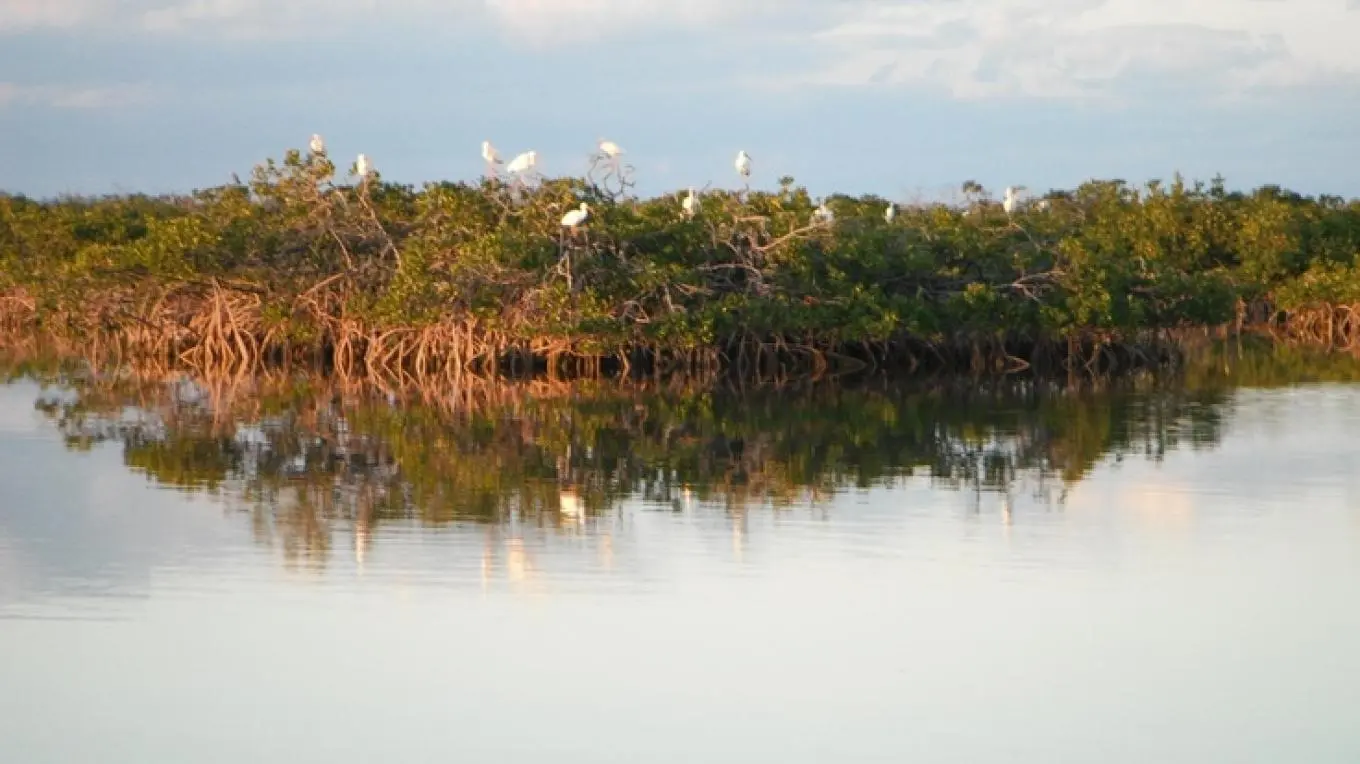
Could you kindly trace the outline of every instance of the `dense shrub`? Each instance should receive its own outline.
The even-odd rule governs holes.
[[[925,351],[1039,355],[1048,347],[1118,345],[1160,330],[1225,324],[1251,306],[1258,318],[1360,305],[1360,202],[1302,197],[1268,185],[1249,195],[1227,192],[1222,184],[1092,182],[1026,202],[1010,216],[973,185],[969,204],[905,206],[891,223],[884,220],[884,199],[838,196],[826,200],[835,222],[815,222],[816,201],[786,178],[776,192],[708,192],[693,219],[682,214],[680,193],[639,200],[617,178],[547,179],[527,187],[498,181],[409,187],[380,181],[344,182],[326,156],[292,151],[255,169],[252,180],[179,197],[128,196],[40,201],[0,195],[0,320],[16,330],[40,329],[72,337],[108,336],[134,350],[206,364],[256,364],[275,358],[329,359],[344,369],[459,370],[505,359],[603,356],[694,365],[799,360],[818,366],[849,353],[869,362]],[[559,217],[585,200],[592,215],[578,232],[561,229]],[[1360,341],[1360,327],[1328,321],[1330,335]]]

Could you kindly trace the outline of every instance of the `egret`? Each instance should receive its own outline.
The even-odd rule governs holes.
[[[586,202],[582,202],[579,208],[571,210],[564,215],[561,220],[561,226],[564,228],[571,228],[573,231],[585,221],[589,215],[589,207]]]
[[[493,166],[497,164],[501,163],[501,158],[496,148],[492,145],[490,141],[482,141],[481,156],[488,164]]]
[[[750,156],[744,150],[740,150],[737,156],[734,165],[738,173],[745,179],[749,179],[751,172],[751,167],[752,161]]]
[[[355,174],[361,178],[367,178],[373,170],[371,162],[367,156],[361,153],[357,157],[355,165]]]
[[[625,151],[615,142],[607,140],[601,140],[598,145],[600,152],[612,160]]]
[[[1042,199],[1037,202],[1036,206],[1038,210],[1043,211],[1048,211],[1051,205],[1049,200],[1045,199]]]
[[[310,140],[309,147],[312,153],[316,155],[323,155],[327,152],[323,138],[318,134],[313,134]]]
[[[885,211],[884,216],[885,222],[891,224],[895,218],[896,212],[895,204],[889,203]]]
[[[826,223],[830,223],[834,221],[834,214],[831,209],[827,207],[826,203],[823,201],[814,212],[814,216],[819,222]]]
[[[1009,217],[1012,214],[1016,206],[1018,200],[1016,194],[1016,188],[1008,186],[1005,190],[1002,205],[1005,212]]]
[[[697,213],[698,202],[693,187],[690,187],[687,195],[682,202],[682,208],[686,216],[692,218]]]
[[[536,151],[531,150],[515,157],[506,167],[507,172],[513,174],[518,174],[523,173],[535,167],[537,159]]]

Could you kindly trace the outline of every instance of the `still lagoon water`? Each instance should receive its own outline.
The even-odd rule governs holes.
[[[1226,370],[1220,378],[1077,394],[1039,386],[864,386],[745,394],[676,390],[467,389],[423,402],[354,394],[315,383],[208,383],[15,374],[0,390],[0,742],[4,762],[898,762],[1360,762],[1360,383],[1295,379],[1256,384]]]

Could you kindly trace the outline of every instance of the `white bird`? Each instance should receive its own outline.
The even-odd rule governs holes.
[[[492,145],[490,141],[482,141],[481,156],[488,164],[493,165],[501,163],[501,158],[496,148]]]
[[[561,218],[561,227],[575,229],[585,221],[589,215],[589,207],[587,203],[582,202],[579,208],[569,211]]]
[[[365,178],[370,175],[373,169],[371,162],[367,156],[361,153],[357,156],[355,167],[356,175],[361,178]]]
[[[1005,212],[1008,216],[1012,214],[1018,204],[1017,188],[1009,186],[1005,188],[1002,205]]]
[[[682,202],[682,208],[686,216],[691,218],[696,214],[698,203],[692,186],[688,191],[687,195]]]
[[[820,221],[820,222],[829,223],[834,221],[834,214],[831,209],[827,207],[824,200],[814,212],[814,217]]]
[[[1048,199],[1042,199],[1037,202],[1036,206],[1038,210],[1043,211],[1048,211],[1051,205]]]
[[[739,174],[744,178],[749,179],[751,172],[752,159],[744,150],[740,150],[737,156],[734,165]]]
[[[537,156],[536,151],[531,150],[515,157],[506,167],[506,171],[512,174],[517,174],[525,172],[536,166]]]
[[[622,148],[615,142],[607,140],[601,140],[598,145],[600,152],[611,159],[616,158],[619,154],[624,153]]]
[[[309,147],[312,153],[318,155],[325,154],[326,150],[325,144],[323,138],[318,134],[313,134],[310,140]]]
[[[896,212],[895,204],[889,203],[885,211],[884,216],[885,222],[891,224],[895,218]]]

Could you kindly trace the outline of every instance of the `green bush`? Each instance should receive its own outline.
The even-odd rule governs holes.
[[[1117,181],[1091,181],[1072,191],[1054,191],[1008,216],[972,183],[969,206],[905,205],[891,224],[884,221],[882,198],[832,196],[833,224],[814,223],[816,201],[787,177],[776,192],[708,192],[692,220],[682,215],[680,192],[643,200],[587,179],[548,179],[527,189],[495,180],[404,186],[372,178],[344,183],[327,157],[289,152],[256,168],[250,181],[173,197],[126,196],[39,201],[0,195],[0,290],[45,328],[75,334],[136,328],[204,341],[204,310],[222,293],[248,296],[232,306],[232,331],[249,333],[262,343],[335,343],[342,332],[371,339],[439,328],[444,337],[473,337],[481,350],[590,353],[723,351],[744,343],[829,350],[904,342],[944,346],[1003,340],[1052,343],[1074,337],[1110,342],[1152,330],[1225,324],[1241,303],[1266,303],[1275,309],[1360,303],[1360,204],[1331,197],[1307,198],[1268,186],[1249,194],[1227,193],[1220,178],[1209,185],[1154,182],[1138,189]],[[579,232],[560,229],[559,217],[585,200],[592,213]]]

